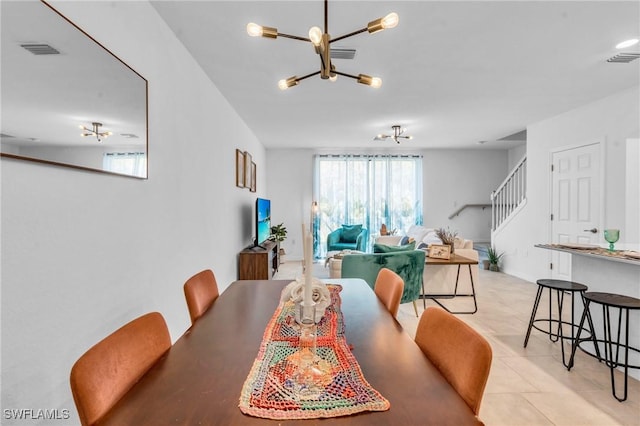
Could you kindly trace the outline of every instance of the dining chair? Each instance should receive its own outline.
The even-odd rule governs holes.
[[[492,351],[491,347],[484,337],[457,317],[441,308],[437,307],[429,307],[423,312],[417,327],[415,341],[425,355],[436,367],[477,416],[490,370],[492,359]]]
[[[194,275],[188,279],[184,285],[184,293],[192,324],[204,313],[219,296],[219,292],[216,279],[212,270],[206,269]]]
[[[404,281],[398,274],[387,268],[382,268],[379,272],[376,279],[374,287],[374,291],[377,296],[389,311],[393,317],[396,317],[399,308],[400,302],[404,289]]]
[[[70,381],[72,393],[82,426],[93,425],[117,403],[127,392],[171,346],[170,334],[163,316],[157,312],[151,312],[135,319],[126,324],[93,346],[76,361],[71,370]]]

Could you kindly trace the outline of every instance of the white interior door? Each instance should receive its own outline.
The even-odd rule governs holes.
[[[599,240],[601,190],[600,175],[600,144],[596,143],[552,153],[552,243],[572,243],[597,244]],[[571,254],[552,251],[552,278],[571,280]]]

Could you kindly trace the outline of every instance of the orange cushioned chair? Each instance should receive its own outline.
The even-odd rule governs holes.
[[[71,389],[82,426],[94,425],[149,369],[171,346],[170,335],[165,320],[159,312],[151,312],[128,323],[105,338],[92,347],[78,359],[71,369],[70,378]]]
[[[415,341],[426,356],[438,369],[477,416],[490,370],[492,359],[492,350],[488,342],[477,332],[461,320],[443,309],[436,307],[428,307],[423,313],[418,324]]]
[[[219,296],[219,292],[216,280],[213,271],[208,269],[200,272],[188,279],[184,285],[184,292],[192,324],[204,313]]]
[[[398,274],[387,268],[382,268],[379,272],[374,285],[374,292],[390,312],[396,318],[404,288],[404,281]]]

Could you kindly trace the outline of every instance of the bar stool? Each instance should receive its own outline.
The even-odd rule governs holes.
[[[549,335],[549,340],[555,343],[559,340],[561,341],[562,360],[565,367],[569,367],[565,357],[565,352],[563,342],[565,339],[569,340],[573,343],[576,339],[575,333],[576,325],[574,321],[574,306],[575,302],[574,293],[579,292],[581,296],[588,288],[586,285],[569,281],[553,279],[537,279],[538,289],[524,342],[524,346],[526,349],[532,328],[534,328],[544,333]],[[536,319],[536,315],[544,288],[548,289],[549,295],[549,308],[548,317]],[[571,322],[562,320],[562,315],[565,293],[571,293]],[[552,319],[552,290],[556,292],[558,315],[557,319]],[[571,336],[564,336],[563,331],[563,324],[571,327]],[[543,322],[548,323],[548,330],[543,329],[534,323]],[[589,326],[592,331],[593,327],[591,320],[591,316],[588,315]],[[557,330],[552,330],[553,324],[557,324]],[[592,332],[588,338],[592,339]]]
[[[604,360],[610,370],[612,394],[620,402],[627,400],[628,378],[628,368],[640,368],[640,365],[629,365],[629,350],[640,353],[640,349],[629,346],[629,310],[640,310],[640,299],[629,296],[600,292],[585,292],[583,296],[585,307],[579,327],[583,325],[585,317],[590,318],[590,303],[602,304],[603,327],[604,339],[596,339],[594,327],[591,326],[596,353],[595,357],[600,361]],[[620,399],[616,391],[614,371],[617,367],[624,367],[624,394]],[[612,335],[610,308],[617,308],[618,312],[617,331],[617,336]],[[580,341],[581,328],[579,328],[577,338],[573,345],[568,367],[569,371],[573,366],[575,353]],[[597,342],[602,342],[605,350],[605,359],[600,356]],[[625,335],[624,343],[621,344],[622,320],[625,315]],[[619,362],[620,348],[624,347],[624,362]],[[586,353],[594,357],[594,355],[580,348]],[[614,345],[615,347],[615,361],[614,358]]]

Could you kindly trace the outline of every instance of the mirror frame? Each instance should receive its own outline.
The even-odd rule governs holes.
[[[140,176],[110,171],[77,164],[48,160],[43,158],[31,157],[8,153],[0,152],[0,157],[4,158],[27,161],[41,164],[66,167],[74,169],[100,173],[143,180],[148,180],[149,136],[149,116],[148,93],[148,81],[139,73],[81,28],[51,5],[44,0],[38,0],[41,4],[49,9],[77,30],[83,35],[96,44],[96,47],[102,49],[113,58],[141,79],[144,83],[144,106],[145,104],[144,119],[145,155],[146,159],[145,166],[145,176]]]

